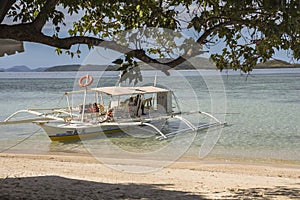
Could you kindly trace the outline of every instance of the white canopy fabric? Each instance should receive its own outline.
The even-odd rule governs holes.
[[[108,95],[114,96],[127,95],[139,94],[156,93],[161,92],[165,92],[169,91],[165,89],[152,86],[131,87],[123,87],[115,86],[113,87],[109,87],[93,88],[90,90],[95,91],[96,91],[104,93]]]
[[[157,93],[162,92],[168,92],[169,90],[157,87],[151,86],[130,87],[117,86],[112,86],[108,87],[93,88],[86,90],[88,92],[98,92],[106,94],[112,96],[130,95],[141,94]],[[72,94],[81,93],[85,92],[85,90],[73,90],[75,91],[65,92],[65,95]]]
[[[18,41],[10,39],[0,39],[0,57],[4,56],[5,54],[8,55],[15,54],[17,52],[24,52],[24,48],[23,43],[22,41]]]

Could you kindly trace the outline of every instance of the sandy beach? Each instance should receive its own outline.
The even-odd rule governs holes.
[[[296,199],[300,198],[300,169],[299,165],[253,163],[244,163],[207,160],[180,160],[165,168],[147,173],[129,173],[124,171],[116,170],[112,167],[102,164],[97,160],[91,156],[85,155],[49,155],[15,154],[10,153],[8,154],[0,154],[0,174],[1,178],[0,183],[0,199]],[[129,167],[134,167],[132,163]]]

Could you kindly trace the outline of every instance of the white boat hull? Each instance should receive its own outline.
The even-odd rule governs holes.
[[[80,140],[82,139],[98,137],[104,134],[108,134],[124,132],[128,132],[132,133],[135,130],[145,131],[145,129],[141,127],[144,124],[140,122],[123,123],[119,123],[111,124],[113,123],[93,124],[80,124],[82,123],[74,124],[67,124],[59,122],[49,122],[51,123],[43,122],[36,122],[37,125],[44,129],[44,130],[52,141],[59,141]],[[166,121],[165,120],[161,121],[157,121],[150,123],[155,125],[162,124]],[[152,133],[156,131],[152,130]]]
[[[59,127],[44,125],[40,125],[44,130],[52,141],[60,141],[75,140],[79,140],[85,138],[95,137],[102,133],[108,133],[119,132],[122,130],[118,127],[93,127],[85,128]]]

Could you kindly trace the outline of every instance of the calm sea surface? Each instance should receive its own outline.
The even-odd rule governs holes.
[[[182,111],[197,110],[212,112],[218,117],[226,121],[228,125],[215,133],[199,131],[184,156],[196,158],[206,156],[214,158],[249,160],[259,160],[293,162],[300,162],[300,69],[277,69],[275,70],[257,70],[252,75],[244,76],[231,72],[221,74],[221,83],[215,72],[207,71],[202,72],[184,71],[167,77],[157,72],[157,84],[167,86],[173,90],[178,98]],[[0,76],[0,117],[1,121],[17,110],[36,107],[54,107],[64,105],[65,100],[63,96],[64,92],[77,87],[78,74],[74,72],[46,73],[3,73]],[[0,125],[0,151],[22,153],[50,153],[54,154],[77,153],[87,153],[85,145],[80,142],[70,143],[51,142],[45,133],[35,125],[30,124],[6,125]],[[129,151],[138,151],[143,146],[155,146],[158,141],[146,139],[142,144],[136,142],[134,138],[119,136],[111,139],[114,143],[122,146]],[[104,74],[91,72],[99,86],[115,85],[118,78],[118,73],[112,72]],[[143,79],[146,84],[153,82],[154,73],[146,72]],[[27,139],[34,131],[38,132]],[[211,136],[210,141],[203,142]]]

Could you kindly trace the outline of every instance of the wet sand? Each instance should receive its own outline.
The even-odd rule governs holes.
[[[296,199],[300,197],[300,165],[228,162],[213,160],[180,160],[164,168],[146,173],[131,173],[114,169],[113,165],[109,166],[102,164],[97,160],[91,156],[85,155],[45,155],[23,154],[0,154],[0,199],[243,199],[247,198],[252,199]],[[131,160],[126,167],[134,167],[139,163]],[[118,160],[116,160],[114,165],[117,166]]]

